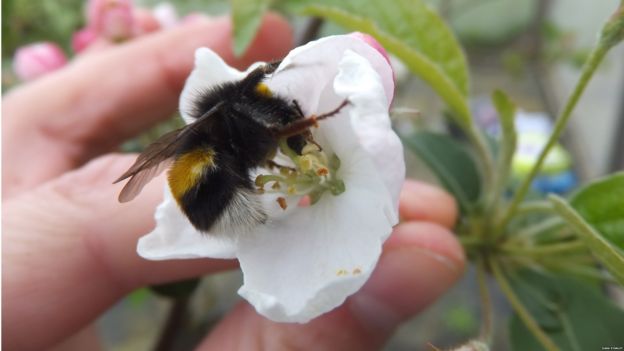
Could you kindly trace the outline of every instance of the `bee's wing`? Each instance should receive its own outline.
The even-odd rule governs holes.
[[[168,132],[162,136],[143,151],[132,166],[113,183],[116,183],[128,178],[131,178],[120,193],[118,198],[119,202],[127,202],[135,198],[146,184],[159,174],[170,165],[180,140],[183,139],[179,137],[182,133],[184,128]]]
[[[178,146],[185,136],[196,131],[204,123],[209,120],[209,117],[216,113],[223,104],[223,102],[219,102],[195,121],[195,122],[184,127],[165,134],[150,145],[141,153],[133,165],[112,184],[131,178],[120,193],[118,198],[119,202],[127,202],[132,200],[138,195],[145,185],[170,165],[176,152]]]

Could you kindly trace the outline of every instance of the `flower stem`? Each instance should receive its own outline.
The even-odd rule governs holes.
[[[457,237],[462,246],[466,247],[479,246],[483,245],[484,243],[482,239],[472,236],[465,235],[461,235]]]
[[[516,212],[517,208],[526,195],[534,178],[540,170],[549,152],[558,141],[578,101],[598,66],[610,48],[601,41],[598,45],[592,52],[588,60],[585,64],[581,75],[563,110],[556,121],[553,132],[550,137],[547,143],[542,150],[536,162],[515,193],[509,206],[505,212],[501,220],[496,227],[496,232],[499,233],[505,227]]]
[[[585,243],[579,240],[574,240],[574,241],[552,244],[541,246],[528,247],[520,246],[503,245],[500,250],[511,255],[538,256],[546,256],[558,254],[571,253],[587,250]]]
[[[565,222],[559,217],[551,217],[543,220],[537,223],[528,226],[520,230],[514,235],[509,238],[508,242],[512,242],[527,241],[540,234],[549,231],[553,230],[565,225]]]
[[[544,348],[548,351],[556,351],[560,350],[556,344],[552,340],[540,327],[533,317],[514,292],[498,264],[498,263],[492,260],[490,264],[493,274],[499,285],[501,290],[508,300],[514,310],[527,327],[533,334]]]
[[[585,265],[573,263],[567,260],[562,262],[558,259],[553,259],[549,260],[540,260],[540,264],[551,271],[558,271],[579,277],[589,279],[596,280],[600,282],[617,283],[616,279],[597,268],[590,265]]]
[[[552,205],[549,201],[543,200],[538,200],[536,201],[532,201],[524,202],[519,205],[516,210],[516,216],[532,214],[539,213],[545,213],[554,212]]]
[[[482,321],[479,339],[483,342],[489,345],[492,341],[493,329],[493,308],[491,296],[487,283],[486,262],[488,261],[483,256],[479,256],[477,260],[477,279],[479,287],[479,291],[481,302],[481,315]]]
[[[484,134],[480,130],[476,129],[474,124],[470,124],[465,130],[470,140],[474,146],[477,155],[482,165],[482,177],[483,193],[489,193],[484,190],[493,184],[493,177],[495,177],[496,171],[492,154],[488,146]]]
[[[172,303],[166,322],[159,336],[159,338],[153,351],[164,351],[173,349],[178,335],[184,327],[184,323],[189,300],[188,296],[176,298]]]

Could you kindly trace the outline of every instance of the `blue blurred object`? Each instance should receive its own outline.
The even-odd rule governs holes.
[[[517,145],[512,164],[512,184],[518,184],[520,180],[527,176],[537,161],[541,151],[548,141],[553,129],[552,121],[546,113],[536,112],[527,112],[518,110],[515,117],[515,124],[517,135]],[[537,175],[532,184],[532,189],[536,192],[544,194],[549,193],[563,194],[573,189],[578,183],[577,177],[572,168],[572,160],[570,155],[564,147],[558,143],[549,152],[542,166],[541,172]],[[476,123],[486,131],[486,133],[496,138],[500,138],[500,126],[497,113],[488,98],[479,98],[474,101],[472,105]]]
[[[543,193],[550,193],[565,194],[576,186],[578,182],[577,175],[571,170],[566,171],[550,175],[547,174],[538,176],[532,183],[532,189],[538,192]]]

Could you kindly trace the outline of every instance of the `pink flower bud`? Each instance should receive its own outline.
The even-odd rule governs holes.
[[[72,39],[72,43],[71,41],[72,48],[75,53],[80,53],[90,45],[97,40],[97,34],[92,28],[86,27],[72,34]]]
[[[67,59],[61,48],[56,44],[49,42],[42,42],[25,46],[18,49],[15,54],[13,62],[13,67],[14,71],[19,78],[24,81],[29,81],[60,68],[67,63]]]
[[[114,41],[123,40],[132,37],[134,30],[135,22],[133,14],[133,8],[131,0],[89,0],[87,6],[87,25],[95,31],[99,35]]]

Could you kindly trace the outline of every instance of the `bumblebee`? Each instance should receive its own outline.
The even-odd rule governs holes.
[[[260,66],[238,81],[225,83],[198,94],[190,113],[195,122],[165,134],[145,149],[130,168],[113,183],[130,178],[119,195],[119,202],[126,202],[135,198],[146,184],[165,169],[169,168],[167,180],[172,194],[178,205],[194,227],[203,233],[216,228],[223,230],[251,228],[256,225],[266,222],[267,216],[259,202],[251,175],[255,168],[266,165],[277,152],[279,139],[285,138],[289,147],[300,155],[307,142],[314,143],[309,129],[320,120],[336,114],[347,104],[347,99],[335,109],[325,114],[306,117],[295,100],[290,101],[274,95],[263,81],[279,67],[279,61]]]

